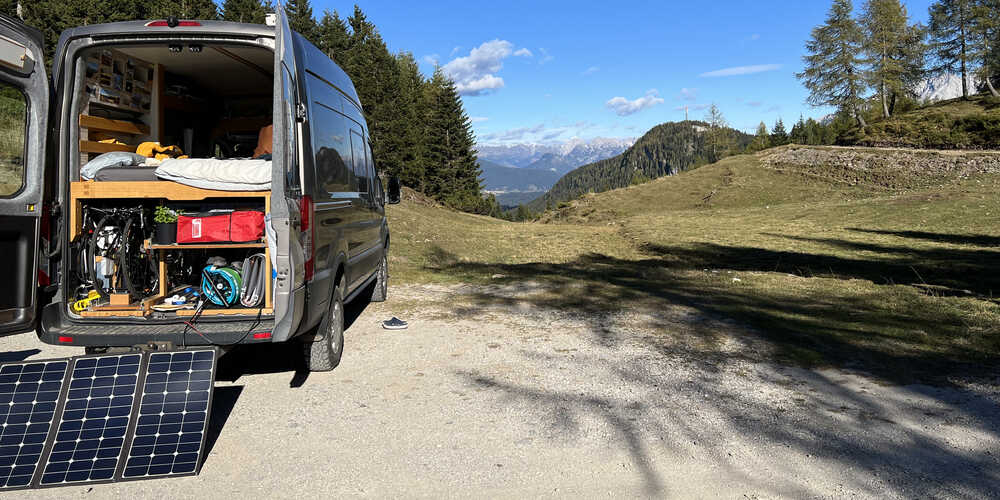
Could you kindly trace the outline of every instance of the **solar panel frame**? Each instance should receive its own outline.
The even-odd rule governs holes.
[[[60,409],[57,415],[58,426],[50,431],[43,463],[38,469],[32,485],[38,488],[58,487],[76,484],[97,484],[117,481],[123,452],[128,444],[140,385],[142,381],[146,357],[145,353],[121,353],[83,356],[71,358]],[[48,469],[54,463],[68,463],[67,476],[73,463],[83,462],[89,459],[95,464],[99,459],[104,466],[101,470],[110,470],[110,475],[91,477],[85,479],[51,482],[49,475],[55,475],[62,471]],[[138,358],[135,373],[126,373],[126,378],[134,376],[136,381],[118,385],[119,368],[134,364],[120,362],[126,358]],[[63,423],[80,421],[80,430],[72,452],[60,446],[75,429],[62,427]],[[110,435],[109,441],[122,440],[120,445],[104,445],[103,441],[109,428],[122,428],[121,425],[108,426],[111,418],[126,420],[121,435]],[[88,448],[79,449],[79,442],[98,440],[97,447],[92,450]],[[130,396],[131,402],[112,406],[114,397]],[[92,425],[85,429],[87,418],[92,422],[105,420],[104,426]],[[110,386],[103,382],[99,386],[94,383],[107,378],[115,380]],[[118,359],[113,366],[101,362],[110,359]],[[72,401],[87,401],[86,406],[82,408]],[[74,387],[74,382],[85,382],[89,375],[91,384],[82,383]],[[71,472],[81,472],[89,469],[76,467]],[[97,405],[91,409],[90,400],[98,400]],[[107,408],[102,407],[101,401],[108,398]],[[84,457],[80,455],[88,455],[94,450],[94,457]],[[98,415],[103,409],[108,411],[103,416]],[[102,396],[106,388],[109,396]],[[94,391],[98,391],[99,396],[93,397]],[[112,375],[106,372],[114,367]],[[101,435],[93,437],[99,429]],[[86,375],[77,371],[94,373]],[[89,391],[84,398],[83,391]],[[84,431],[89,434],[85,440]],[[82,378],[75,379],[75,374]],[[131,392],[126,391],[131,385]],[[67,452],[73,457],[66,457]]]
[[[142,480],[158,477],[179,477],[199,474],[204,459],[205,446],[211,417],[213,395],[216,372],[217,349],[212,348],[149,353],[144,379],[142,383],[131,439],[125,450],[117,480],[122,481]],[[187,387],[191,387],[191,382],[198,382],[199,391],[205,391],[204,409],[194,413],[204,413],[204,419],[196,422],[187,419],[188,403],[201,400],[190,400],[186,396],[183,404],[167,397],[178,392],[179,386],[168,387],[184,381],[169,377],[175,374],[174,356],[183,358],[186,353],[191,353],[191,364]],[[178,430],[177,447],[172,455],[180,457],[182,447],[188,450],[184,454],[194,453],[192,462],[181,462],[192,466],[182,468],[178,471],[161,472],[165,463],[153,464],[154,460],[165,455],[174,444],[171,437],[161,443],[159,434],[153,433],[154,443],[149,442],[149,426],[156,426],[161,429],[172,430],[176,424]],[[162,423],[163,416],[175,415],[178,411],[162,411],[167,409],[176,410],[177,403],[182,405],[180,422]],[[183,441],[193,426],[188,425],[201,422],[200,435],[196,441]],[[170,356],[170,373],[160,369],[158,360],[164,355]],[[147,450],[152,451],[148,466],[143,459],[144,454],[133,455],[133,451],[141,452]],[[195,381],[189,377],[198,372],[204,372],[207,367],[207,377],[201,376]],[[135,476],[135,471],[142,467],[148,467],[145,474]],[[160,421],[153,423],[147,417],[160,416]],[[195,453],[189,450],[196,442],[198,447]],[[194,362],[199,362],[200,369],[196,371]],[[160,412],[155,412],[156,405],[161,405]],[[176,466],[177,462],[171,462],[170,466]],[[157,471],[152,470],[154,466],[158,466]],[[162,402],[156,397],[163,396]]]
[[[54,359],[0,364],[0,408],[7,408],[2,414],[0,429],[0,465],[0,477],[7,466],[11,467],[0,487],[0,491],[10,491],[32,487],[39,467],[46,455],[51,429],[59,414],[71,364],[70,359]],[[16,431],[8,433],[8,429],[19,427],[24,424],[24,434],[17,446],[17,455],[5,455],[4,453],[13,451],[12,439],[21,433]],[[31,409],[27,408],[28,401],[26,398],[32,391],[16,390],[22,387],[30,387],[37,382],[31,401]],[[29,410],[23,423],[20,416],[12,422],[9,418],[11,414],[26,415],[23,411],[12,413],[16,410]],[[23,454],[26,447],[36,451],[26,456],[35,456],[33,461],[24,460]],[[47,420],[38,418],[35,410],[40,407],[44,410],[39,415],[49,414]],[[20,466],[20,474],[16,474],[19,483],[9,484]],[[36,366],[40,366],[38,381],[33,380]],[[30,443],[25,442],[29,434],[33,436]],[[13,458],[10,465],[6,464],[7,458]],[[22,380],[27,372],[28,380]],[[29,367],[33,367],[31,371],[24,371]],[[39,396],[45,394],[40,402]],[[7,393],[12,397],[7,400]],[[41,436],[41,441],[35,436]]]

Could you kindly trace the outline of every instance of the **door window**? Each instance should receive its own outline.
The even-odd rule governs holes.
[[[282,81],[285,121],[286,128],[284,137],[286,141],[285,154],[283,159],[285,163],[285,187],[287,192],[300,192],[301,182],[299,176],[297,153],[296,123],[294,82],[286,65],[282,64]]]
[[[26,147],[25,141],[27,124],[26,101],[24,93],[18,88],[5,82],[0,82],[0,197],[6,197],[17,193],[24,184],[24,171]]]
[[[364,141],[359,133],[355,130],[351,130],[351,137],[353,164],[353,170],[358,182],[358,192],[367,194],[369,191],[370,177],[368,173],[368,161],[366,155]]]

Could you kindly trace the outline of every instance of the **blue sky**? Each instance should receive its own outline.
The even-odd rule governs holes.
[[[830,111],[805,105],[806,92],[793,75],[802,69],[803,45],[813,27],[823,22],[831,2],[824,0],[784,1],[762,0],[752,1],[644,2],[625,1],[599,2],[476,2],[450,1],[424,2],[372,1],[359,3],[393,51],[412,51],[425,74],[431,74],[435,60],[447,69],[465,92],[464,103],[480,142],[542,142],[599,137],[636,137],[661,122],[683,120],[686,105],[692,119],[704,118],[706,105],[716,102],[732,126],[751,132],[762,119],[770,126],[780,116],[789,127],[800,115],[821,117]],[[317,19],[324,9],[335,9],[345,16],[351,13],[354,2],[312,0]],[[930,0],[905,1],[912,21],[926,22]]]

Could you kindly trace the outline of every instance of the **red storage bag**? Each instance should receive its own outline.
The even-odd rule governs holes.
[[[234,211],[231,216],[230,231],[230,241],[235,242],[254,242],[258,241],[262,238],[264,231],[264,223],[265,217],[263,212],[250,210],[251,211]]]
[[[177,222],[177,243],[214,243],[230,241],[230,227],[231,213],[215,215],[179,215]]]

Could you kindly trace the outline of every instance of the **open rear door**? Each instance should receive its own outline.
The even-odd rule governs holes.
[[[279,341],[286,340],[295,333],[303,313],[304,301],[304,265],[305,259],[301,236],[300,204],[302,200],[302,192],[300,162],[300,129],[304,107],[300,108],[295,51],[295,42],[282,1],[276,4],[276,32],[273,101],[273,162],[270,222],[275,236],[275,278],[274,305],[275,325],[272,338]]]
[[[40,224],[41,220],[45,147],[49,101],[49,89],[44,63],[41,33],[12,18],[0,15],[0,260],[0,336],[30,331],[34,328],[37,296]]]

